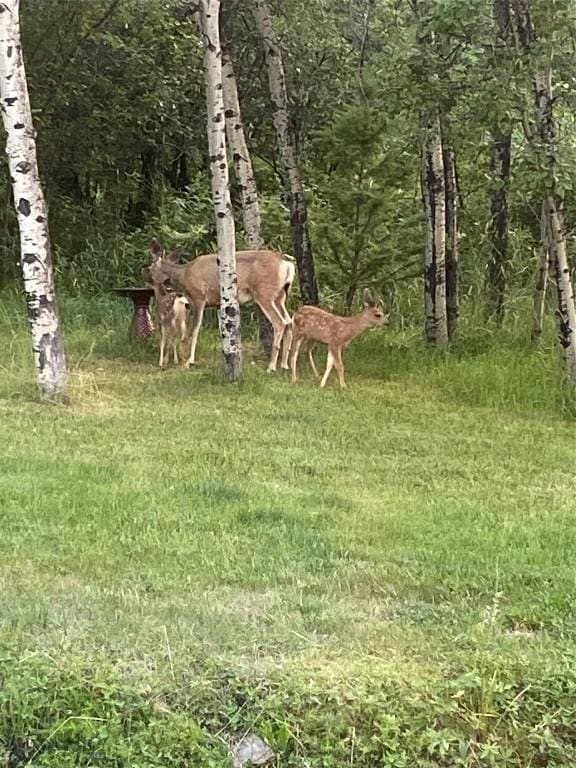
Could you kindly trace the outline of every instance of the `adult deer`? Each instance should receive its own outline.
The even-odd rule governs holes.
[[[279,252],[268,250],[252,250],[236,252],[238,301],[241,305],[254,300],[273,326],[274,336],[268,371],[275,371],[281,343],[284,338],[281,366],[288,370],[288,358],[292,338],[291,319],[286,309],[285,302],[295,276],[295,265]],[[185,294],[193,308],[194,316],[191,331],[191,347],[187,366],[194,365],[196,346],[205,308],[209,306],[220,306],[220,291],[218,277],[217,254],[207,254],[199,256],[192,261],[182,265],[174,263],[165,253],[157,240],[153,240],[151,246],[152,263],[147,269],[148,280],[155,284],[170,284],[174,290]]]
[[[367,289],[364,292],[364,309],[358,314],[351,317],[340,317],[313,306],[303,306],[293,316],[293,343],[291,360],[292,378],[294,384],[297,379],[297,361],[301,345],[306,340],[309,344],[309,357],[314,374],[318,376],[312,353],[313,342],[322,342],[328,346],[327,366],[320,385],[324,387],[332,368],[336,367],[341,388],[346,388],[342,352],[352,340],[369,328],[388,325],[390,316],[383,313],[371,291]]]

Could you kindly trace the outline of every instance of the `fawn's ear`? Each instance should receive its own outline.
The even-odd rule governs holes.
[[[376,306],[376,300],[371,290],[367,288],[363,291],[363,300],[365,308],[374,307]]]
[[[154,238],[151,243],[150,248],[150,252],[152,256],[153,261],[157,261],[162,258],[163,254],[163,250],[158,240]]]

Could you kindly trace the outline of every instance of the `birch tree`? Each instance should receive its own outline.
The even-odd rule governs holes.
[[[226,42],[222,42],[222,78],[227,142],[232,156],[238,186],[240,190],[243,224],[249,249],[260,250],[264,245],[261,230],[261,219],[257,186],[243,124],[237,85],[230,47]],[[258,307],[257,311],[260,341],[267,354],[271,351],[273,336],[273,327]]]
[[[1,0],[0,5],[0,94],[3,121],[7,136],[6,149],[20,234],[21,264],[38,384],[42,398],[51,401],[64,399],[67,376],[63,339],[56,302],[50,241],[49,237],[47,208],[39,176],[36,151],[35,131],[32,119],[20,34],[19,13],[19,0]]]
[[[253,8],[257,31],[263,49],[268,78],[270,95],[273,106],[273,118],[279,150],[284,168],[293,239],[294,255],[297,265],[301,293],[303,301],[308,304],[318,304],[318,290],[308,224],[307,206],[299,167],[295,133],[289,114],[287,90],[281,48],[275,33],[269,8],[266,0],[253,0]]]
[[[508,226],[508,190],[511,162],[511,147],[512,133],[510,128],[497,121],[491,131],[490,148],[490,167],[491,177],[489,190],[490,206],[489,234],[490,254],[488,259],[486,316],[495,318],[499,325],[503,321],[509,269]],[[495,69],[502,58],[499,54],[500,49],[508,51],[510,40],[510,19],[509,0],[493,0],[493,14],[495,29],[495,48],[494,59]]]
[[[442,155],[444,178],[445,212],[445,245],[446,307],[447,336],[450,341],[456,332],[459,314],[459,255],[458,232],[458,195],[455,152],[450,137],[450,130],[448,117],[444,116],[441,120]]]
[[[448,339],[448,330],[446,296],[446,222],[444,166],[439,115],[437,113],[424,115],[422,126],[422,184],[426,222],[424,287],[425,295],[425,335],[428,342],[441,346],[447,345]]]
[[[555,286],[558,336],[564,359],[568,379],[576,386],[576,309],[567,252],[566,230],[564,218],[564,200],[557,182],[558,162],[558,152],[553,108],[552,65],[553,51],[550,44],[547,59],[543,66],[538,60],[533,77],[533,85],[536,108],[536,130],[529,135],[537,156],[545,190],[543,205],[546,222],[547,245],[549,249],[550,274]],[[512,0],[511,9],[514,15],[516,42],[528,54],[532,53],[537,37],[532,18],[530,0]]]
[[[206,90],[208,146],[218,246],[218,258],[220,293],[219,323],[224,359],[225,377],[232,382],[239,379],[241,370],[240,313],[237,291],[237,283],[235,249],[235,227],[230,197],[226,137],[225,112],[223,96],[223,82],[222,61],[219,26],[220,0],[199,0],[196,6],[204,50],[204,62]]]

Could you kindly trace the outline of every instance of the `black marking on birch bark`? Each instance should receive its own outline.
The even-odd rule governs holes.
[[[218,218],[223,219],[221,218],[225,218],[226,214],[225,212],[221,212],[221,211],[217,213]]]
[[[3,100],[7,106],[12,106],[18,101],[18,97],[7,97]]]
[[[22,263],[25,264],[31,264],[37,261],[37,257],[36,253],[24,253],[22,257]]]
[[[15,170],[19,173],[23,174],[27,174],[31,169],[32,171],[32,164],[26,161],[20,161],[16,166]]]
[[[225,163],[221,163],[219,166],[220,169],[223,170],[226,168],[226,164]]]
[[[216,90],[221,90],[223,87],[224,86],[220,83],[217,83],[215,87]]]
[[[239,123],[235,123],[237,124],[234,124],[234,129],[235,131],[239,131],[242,127],[243,126]]]
[[[25,128],[25,124],[20,122],[18,122],[14,124],[14,129],[16,130],[20,130]]]
[[[224,113],[225,117],[227,118],[231,118],[236,116],[236,114],[235,110],[231,109],[226,109]]]
[[[29,216],[31,211],[31,207],[29,201],[24,198],[20,198],[18,203],[17,210],[24,216]]]
[[[220,113],[214,116],[213,121],[214,123],[218,123],[222,121],[222,114]]]
[[[13,50],[13,46],[11,45],[10,44],[7,48],[7,57],[10,58],[12,57]]]
[[[39,347],[39,369],[41,373],[46,366],[47,362],[46,350],[51,344],[51,335],[48,333],[46,333],[41,336]]]
[[[234,152],[233,154],[233,158],[234,162],[238,162],[242,159],[242,155],[238,152]]]
[[[41,223],[43,223],[45,220],[46,219],[42,216],[40,215],[36,217],[36,222]]]
[[[37,303],[37,299],[36,295],[33,291],[32,293],[26,294],[26,301],[28,316],[31,321],[37,321],[39,313]]]
[[[230,318],[234,318],[237,314],[235,308],[231,306],[227,306],[224,311],[226,315]]]

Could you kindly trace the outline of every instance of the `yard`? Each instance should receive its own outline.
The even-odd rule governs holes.
[[[574,405],[559,384],[554,340],[536,352],[519,343],[513,330],[488,338],[477,330],[445,357],[394,330],[369,332],[346,356],[349,391],[317,389],[302,359],[302,381],[291,387],[285,374],[267,376],[262,361],[245,360],[243,381],[237,386],[222,383],[216,335],[201,335],[199,369],[157,371],[155,346],[129,346],[125,339],[126,319],[115,305],[91,319],[80,302],[65,305],[73,403],[67,408],[36,404],[25,322],[6,295],[0,313],[0,342],[4,351],[0,374],[0,585],[0,734],[5,766],[228,766],[227,746],[244,733],[257,733],[275,750],[277,766],[572,766],[576,764],[575,581]]]

